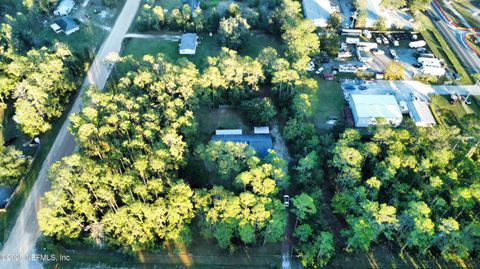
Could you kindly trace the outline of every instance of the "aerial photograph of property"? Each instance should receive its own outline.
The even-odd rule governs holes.
[[[0,269],[310,269],[458,269],[480,268],[480,0],[0,0]]]

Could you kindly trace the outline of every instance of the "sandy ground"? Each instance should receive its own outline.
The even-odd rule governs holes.
[[[37,212],[40,206],[40,199],[44,193],[49,189],[50,183],[47,178],[47,173],[49,168],[52,163],[59,160],[63,157],[72,153],[76,147],[73,137],[68,131],[69,120],[67,119],[63,125],[48,155],[43,164],[38,177],[21,211],[14,227],[0,254],[3,258],[7,255],[18,255],[19,260],[9,261],[0,261],[0,268],[6,269],[31,268],[42,268],[42,265],[36,260],[31,258],[34,251],[36,241],[40,233],[37,218]],[[140,4],[140,0],[127,0],[109,35],[99,50],[88,72],[84,82],[69,114],[79,112],[82,106],[81,97],[82,93],[88,85],[95,85],[99,88],[103,90],[111,70],[101,62],[109,54],[113,52],[120,52],[122,41],[130,26],[136,14],[138,8]]]

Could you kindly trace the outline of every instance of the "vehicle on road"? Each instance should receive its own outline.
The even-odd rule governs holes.
[[[290,203],[290,199],[289,195],[284,195],[283,198],[283,202],[285,207],[289,207]]]

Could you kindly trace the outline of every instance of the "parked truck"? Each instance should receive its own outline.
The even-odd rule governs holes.
[[[409,47],[412,48],[420,48],[426,46],[426,42],[423,40],[419,40],[417,41],[413,41],[409,43]]]

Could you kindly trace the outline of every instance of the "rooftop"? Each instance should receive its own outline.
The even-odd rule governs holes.
[[[429,126],[437,124],[431,112],[427,102],[421,101],[413,101],[411,102],[407,102],[407,105],[409,109],[409,113],[412,119],[416,124],[418,126]]]
[[[330,15],[333,11],[331,4],[329,0],[302,0],[304,13],[306,18],[313,20],[315,25],[318,27],[325,27],[327,26]]]
[[[54,21],[53,23],[58,25],[61,29],[62,31],[67,32],[68,32],[79,27],[79,25],[71,18],[67,16],[63,17],[62,17]]]
[[[180,46],[180,50],[195,50],[197,45],[197,34],[193,33],[184,33],[186,34],[182,34]]]
[[[365,118],[402,118],[402,114],[396,99],[393,95],[368,95],[352,94],[350,97],[354,105],[358,117]]]
[[[258,156],[263,158],[268,155],[268,150],[273,148],[273,144],[271,136],[268,134],[250,134],[248,135],[213,135],[211,140],[216,141],[220,140],[225,141],[229,141],[236,142],[245,143],[252,147],[256,152]]]

